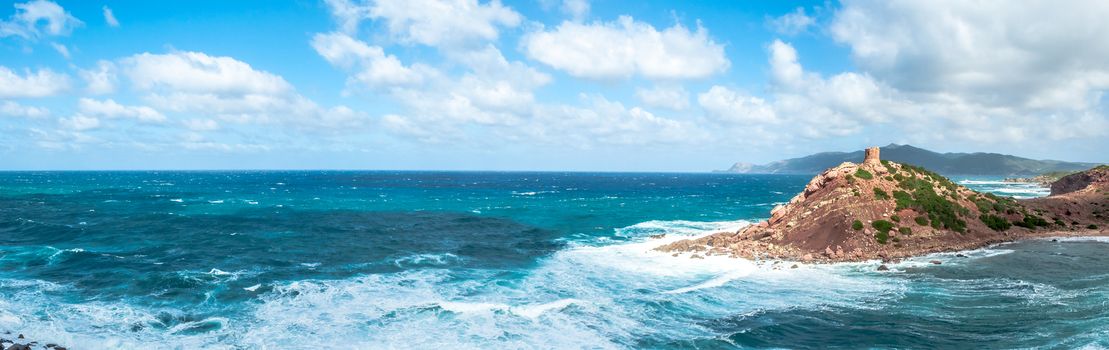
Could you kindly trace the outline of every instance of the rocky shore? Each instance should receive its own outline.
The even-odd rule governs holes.
[[[657,250],[676,253],[690,252],[702,255],[721,255],[754,260],[785,260],[805,262],[835,262],[877,260],[889,261],[933,253],[974,249],[994,244],[1029,238],[1064,236],[1109,236],[1109,167],[1103,166],[1061,178],[1052,187],[1052,195],[1044,198],[1020,200],[975,192],[926,169],[880,160],[878,148],[870,148],[862,163],[845,163],[827,170],[817,176],[787,204],[773,208],[770,219],[734,232],[723,232],[696,239],[684,240],[660,246]]]
[[[7,350],[65,350],[68,348],[52,343],[41,343],[37,341],[33,341],[25,338],[23,334],[14,333],[6,330],[3,335],[0,335],[0,349]]]
[[[1032,183],[1041,185],[1049,188],[1051,184],[1068,175],[1076,173],[1077,172],[1052,172],[1030,177],[1008,178],[1003,179],[1004,182],[1025,183]]]

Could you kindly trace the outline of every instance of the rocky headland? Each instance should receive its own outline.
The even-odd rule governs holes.
[[[1061,236],[1096,236],[1109,234],[1109,167],[1102,166],[1064,177],[1052,184],[1052,193],[1048,197],[1025,200],[1017,200],[974,191],[923,168],[881,160],[879,148],[867,148],[863,163],[846,162],[826,170],[812,179],[801,193],[792,198],[789,203],[773,208],[770,219],[734,232],[723,232],[696,239],[682,240],[655,248],[667,252],[693,252],[704,255],[724,255],[755,260],[770,259],[810,262],[838,262],[882,259],[886,261],[938,252],[964,250],[1027,238]]]
[[[1068,175],[1078,173],[1071,171],[1063,171],[1059,172],[1052,172],[1030,177],[1012,177],[1003,179],[1004,182],[1025,183],[1032,183],[1041,185],[1046,187],[1050,187],[1052,183],[1053,183]]]

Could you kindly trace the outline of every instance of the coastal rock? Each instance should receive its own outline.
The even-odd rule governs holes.
[[[889,269],[889,267],[887,265],[883,264],[877,268],[877,271],[888,271]]]
[[[931,260],[930,263],[933,264],[938,265],[942,264],[942,262],[938,260]]]
[[[880,160],[880,149],[868,149],[862,163],[844,163],[819,173],[786,204],[777,206],[770,212],[770,219],[735,232],[723,232],[696,239],[682,240],[661,246],[657,250],[671,252],[696,252],[712,250],[724,255],[754,260],[781,259],[819,263],[881,259],[886,264],[903,258],[939,252],[954,252],[1030,237],[1045,237],[1053,235],[1106,234],[1093,227],[1109,227],[1109,189],[1109,165],[1085,172],[1090,178],[1105,179],[1092,181],[1082,190],[1067,194],[1024,200],[979,193],[923,168]]]

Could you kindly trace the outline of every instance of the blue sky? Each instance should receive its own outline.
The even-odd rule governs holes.
[[[372,169],[702,171],[724,168],[737,161],[758,163],[823,151],[857,149],[874,144],[907,143],[939,151],[1009,153],[1027,157],[1098,162],[1109,162],[1109,130],[1104,93],[1109,86],[1108,6],[1100,1],[1046,2],[933,2],[905,1],[781,2],[540,0],[536,1],[417,0],[300,0],[296,1],[21,1],[0,3],[0,169]]]

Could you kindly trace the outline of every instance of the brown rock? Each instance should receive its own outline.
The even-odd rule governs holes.
[[[938,265],[942,264],[942,262],[938,260],[931,260],[930,263],[933,264]]]
[[[883,264],[877,268],[877,271],[888,271],[889,269],[887,265]]]

